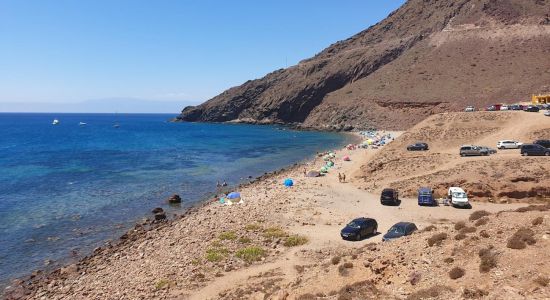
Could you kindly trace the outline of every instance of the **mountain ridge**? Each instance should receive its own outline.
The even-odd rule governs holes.
[[[525,100],[532,93],[550,91],[550,42],[550,0],[463,0],[459,1],[409,0],[385,19],[345,40],[334,43],[311,58],[303,60],[294,66],[272,72],[261,78],[248,81],[241,85],[230,89],[200,105],[186,107],[176,119],[182,121],[219,122],[239,122],[263,124],[281,123],[298,125],[302,127],[327,130],[345,130],[378,127],[390,129],[406,129],[432,114],[448,110],[460,110],[466,105],[484,106],[493,102]]]

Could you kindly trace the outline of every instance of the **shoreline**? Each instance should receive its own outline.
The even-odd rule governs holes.
[[[13,290],[24,288],[26,294],[28,290],[40,285],[41,282],[45,281],[49,282],[56,279],[63,278],[63,274],[67,268],[82,267],[87,265],[96,258],[115,253],[123,249],[130,244],[146,236],[149,232],[156,231],[169,226],[191,215],[199,212],[213,203],[217,203],[217,197],[220,192],[230,191],[234,190],[237,191],[269,180],[280,175],[300,169],[308,165],[314,161],[319,152],[309,154],[304,158],[296,162],[263,174],[259,176],[238,184],[207,192],[203,198],[192,202],[178,213],[173,213],[164,220],[156,221],[151,213],[152,207],[148,209],[141,218],[142,222],[136,221],[130,226],[126,232],[119,236],[114,236],[103,241],[101,246],[96,247],[86,255],[76,260],[66,259],[66,261],[56,263],[54,268],[37,269],[26,275],[6,280],[6,285],[0,293],[0,295],[4,295],[7,290],[7,295],[13,294]],[[362,140],[362,136],[357,132],[336,132],[342,135],[346,136],[339,150],[349,144],[357,144]],[[291,130],[304,131],[309,131],[299,128],[294,128],[286,127]],[[327,131],[313,130],[318,132],[334,133],[334,131]],[[323,151],[337,151],[334,149],[326,149]]]

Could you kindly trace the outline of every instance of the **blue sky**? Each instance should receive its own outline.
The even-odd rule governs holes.
[[[0,111],[6,111],[9,103],[72,103],[97,99],[144,99],[160,102],[178,101],[183,104],[202,102],[231,87],[312,56],[334,42],[347,38],[379,21],[403,4],[404,0],[378,1],[352,0],[343,1],[307,0],[298,1],[206,0],[197,1],[79,0],[0,0]]]

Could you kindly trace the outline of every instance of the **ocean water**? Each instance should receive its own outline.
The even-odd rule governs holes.
[[[111,115],[101,114],[0,114],[0,286],[5,286],[9,279],[27,274],[37,269],[51,268],[86,255],[94,248],[103,244],[105,240],[117,237],[144,217],[151,217],[150,210],[159,206],[172,213],[182,212],[189,205],[203,199],[215,191],[216,181],[224,181],[235,186],[249,176],[255,177],[304,159],[315,152],[340,146],[347,142],[347,137],[336,133],[302,132],[267,126],[184,123],[171,123],[167,121],[172,115],[146,114]],[[164,200],[173,193],[181,195],[184,202],[181,206],[168,206]],[[53,118],[59,118],[60,125],[51,125]],[[116,121],[121,125],[118,129],[113,126]],[[78,122],[86,122],[87,126],[79,126]]]

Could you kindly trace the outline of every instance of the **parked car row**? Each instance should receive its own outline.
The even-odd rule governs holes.
[[[454,207],[467,207],[470,205],[469,200],[466,193],[462,188],[458,187],[450,187],[448,190],[447,197],[448,203]],[[418,206],[434,206],[438,205],[437,201],[434,197],[434,192],[432,188],[426,187],[422,187],[418,189]],[[381,205],[395,206],[400,205],[401,201],[399,198],[399,193],[396,189],[390,188],[386,188],[381,192],[380,201]]]
[[[361,217],[362,218],[357,218],[348,223],[341,231],[340,235],[345,240],[352,240],[359,241],[365,238],[374,236],[378,234],[378,225],[376,220],[371,218]],[[414,223],[408,222],[400,222],[393,225],[382,238],[383,241],[390,241],[405,236],[410,235],[418,229]]]
[[[515,104],[509,105],[497,104],[493,104],[495,105],[490,105],[484,108],[485,111],[506,111],[510,110],[519,111],[534,112],[538,112],[541,110],[550,110],[550,104],[529,105]],[[473,112],[477,109],[473,106],[468,106],[463,110],[466,112]]]
[[[407,146],[407,150],[410,151],[425,151],[429,150],[429,147],[427,143],[421,142],[417,142],[417,143]]]

